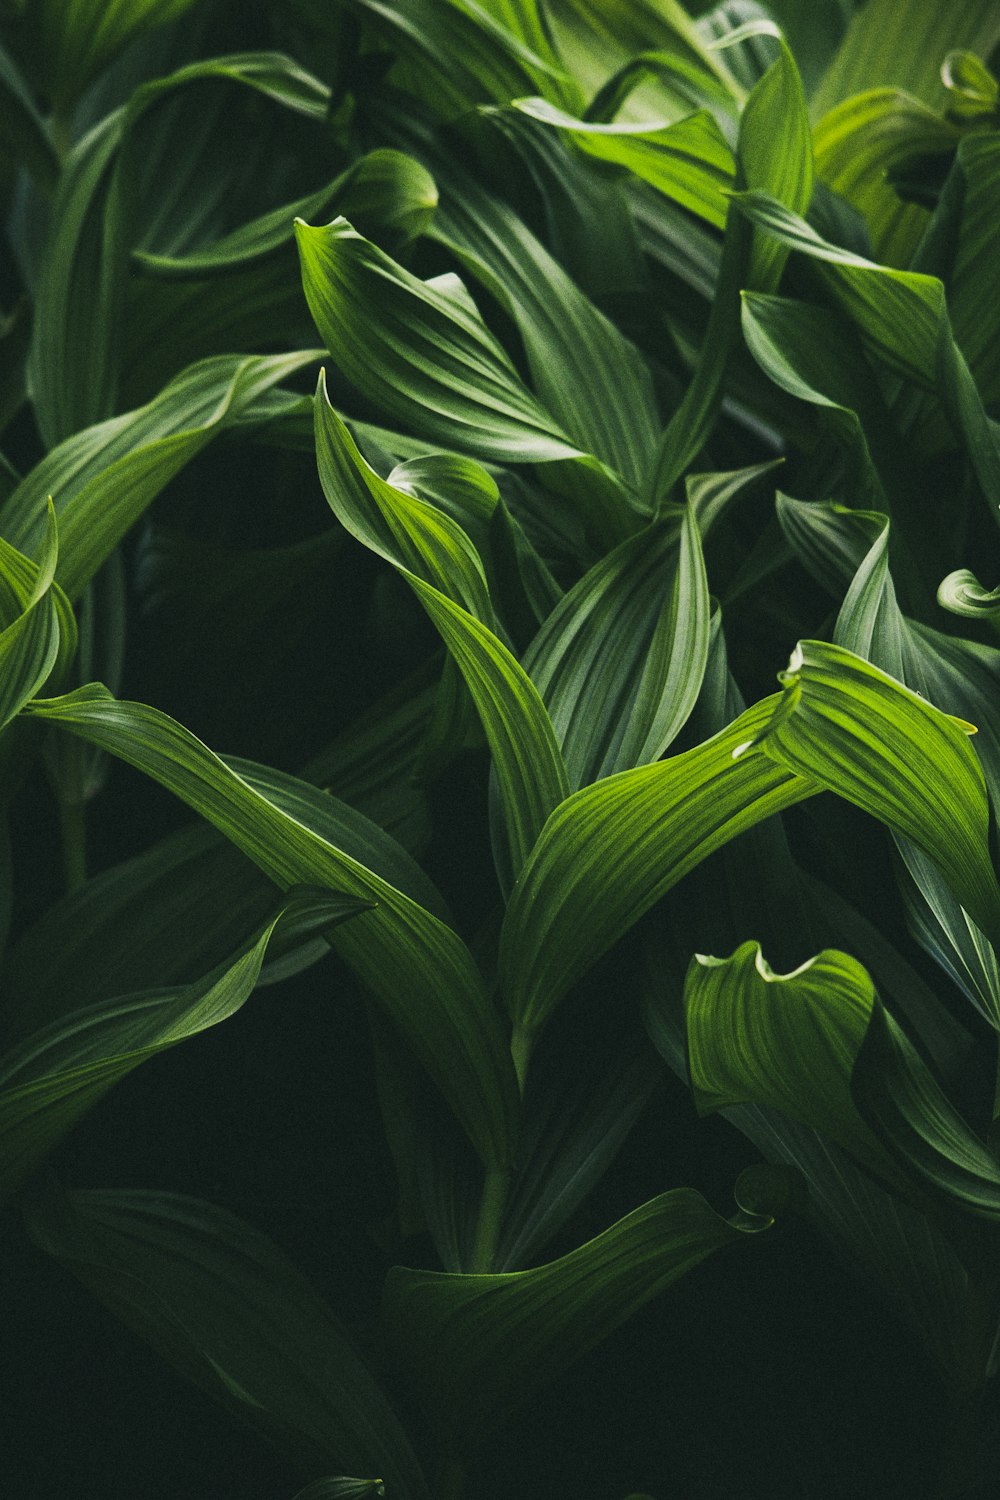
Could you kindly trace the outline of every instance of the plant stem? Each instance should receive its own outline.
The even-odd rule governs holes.
[[[492,1169],[486,1173],[469,1268],[469,1274],[483,1274],[491,1271],[499,1237],[510,1181],[510,1172]]]
[[[528,1067],[532,1051],[534,1046],[535,1034],[533,1030],[525,1027],[518,1023],[514,1027],[511,1042],[511,1054],[513,1059],[520,1092],[523,1098],[525,1089]]]
[[[86,881],[86,808],[82,801],[60,799],[59,803],[62,839],[64,871],[67,891],[71,893],[81,887]]]

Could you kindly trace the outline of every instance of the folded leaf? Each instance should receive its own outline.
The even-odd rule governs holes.
[[[859,1116],[850,1093],[851,1073],[865,1039],[875,999],[874,985],[864,967],[846,954],[827,949],[789,974],[776,974],[765,961],[758,942],[746,942],[728,959],[695,956],[689,968],[684,993],[690,1083],[701,1114],[750,1101],[779,1110],[828,1136],[897,1187],[901,1179],[876,1136]]]
[[[140,1191],[96,1191],[44,1197],[28,1206],[28,1225],[34,1239],[189,1380],[278,1439],[299,1464],[312,1468],[338,1466],[381,1474],[392,1495],[404,1500],[426,1500],[427,1490],[416,1459],[390,1403],[350,1343],[330,1306],[270,1240],[231,1214],[194,1198]]]
[[[1000,941],[1000,893],[988,849],[989,811],[983,774],[967,736],[971,727],[942,713],[893,678],[840,647],[821,642],[801,641],[782,680],[786,688],[767,727],[752,742],[783,766],[845,797],[924,849],[937,864],[960,901],[994,943]]]

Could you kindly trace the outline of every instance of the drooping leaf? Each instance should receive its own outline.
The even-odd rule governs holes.
[[[57,179],[59,166],[56,151],[31,96],[28,86],[6,48],[0,46],[0,142],[9,160],[23,164],[43,188],[51,190]]]
[[[333,512],[362,542],[392,562],[415,591],[442,636],[472,695],[495,760],[516,872],[521,868],[547,816],[569,791],[566,775],[553,730],[535,686],[491,626],[498,626],[479,558],[461,527],[439,508],[380,479],[366,462],[328,401],[322,377],[316,400],[317,451],[321,482]]]
[[[388,1278],[383,1309],[384,1324],[391,1337],[424,1372],[422,1393],[437,1421],[467,1440],[495,1427],[513,1408],[594,1347],[647,1303],[708,1255],[772,1224],[772,1218],[742,1212],[730,1220],[716,1213],[697,1191],[680,1187],[649,1201],[593,1240],[557,1260],[527,1271],[471,1276],[394,1268]]]
[[[979,1139],[937,1083],[898,1024],[882,1006],[876,1006],[852,1076],[851,1090],[857,1109],[902,1168],[921,1179],[940,1198],[971,1213],[995,1222],[1000,1214],[1000,1170],[994,1153]]]
[[[270,1240],[228,1212],[193,1198],[153,1192],[93,1191],[39,1199],[29,1207],[29,1229],[37,1243],[83,1282],[113,1313],[201,1389],[276,1437],[298,1462],[313,1468],[334,1466],[378,1472],[400,1500],[426,1500],[427,1488],[402,1426],[376,1380],[351,1345],[331,1307]]]
[[[0,1060],[0,1197],[7,1199],[62,1139],[120,1080],[150,1058],[231,1017],[242,1007],[257,983],[271,936],[280,924],[293,930],[294,940],[306,940],[365,910],[366,903],[326,891],[304,889],[294,892],[250,945],[192,985],[176,990],[126,995],[77,1010],[28,1038]]]
[[[36,703],[31,711],[38,717],[98,745],[157,780],[213,824],[281,887],[308,881],[378,905],[334,936],[334,945],[384,1007],[442,1091],[485,1162],[502,1162],[510,1157],[513,1127],[514,1077],[501,1028],[469,951],[451,928],[312,827],[310,803],[317,793],[305,784],[244,762],[236,772],[173,719],[143,705],[117,702],[95,684],[59,699]]]
[[[800,642],[783,677],[784,691],[768,725],[753,743],[777,762],[848,799],[924,849],[937,864],[962,903],[987,935],[1000,941],[1000,893],[988,851],[988,805],[983,774],[968,738],[969,726],[946,715],[882,671],[840,647],[819,641]]]
[[[57,109],[63,111],[77,99],[91,80],[126,46],[146,31],[178,19],[191,9],[194,0],[100,0],[43,0],[32,7],[30,19],[46,91]]]
[[[726,192],[733,183],[734,164],[732,153],[712,115],[703,109],[674,124],[665,122],[602,125],[572,117],[542,98],[516,99],[515,107],[535,120],[569,134],[579,148],[595,158],[624,168],[717,228],[726,220]]]

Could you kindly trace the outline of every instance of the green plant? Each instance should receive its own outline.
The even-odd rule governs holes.
[[[926,1495],[957,1498],[995,1475],[1000,1228],[1000,894],[991,839],[1000,786],[998,591],[991,588],[1000,492],[1000,319],[995,296],[1000,189],[994,5],[729,3],[693,18],[670,0],[277,0],[253,14],[211,2],[4,5],[0,57],[9,245],[0,363],[0,728],[6,817],[0,1185],[30,1237],[188,1378],[286,1447],[308,1484],[298,1499],[383,1493],[392,1500],[477,1494],[479,1456],[507,1419],[718,1250],[759,1258],[799,1219],[883,1297],[935,1365],[946,1412]],[[371,1035],[350,1033],[335,1069],[377,1095],[384,1149],[371,1170],[374,1206],[342,1231],[361,1248],[339,1315],[314,1285],[327,1250],[310,1236],[311,1280],[244,1215],[174,1190],[71,1189],[73,1130],[138,1066],[217,1027],[238,1038],[255,987],[300,976],[325,1006],[359,985]],[[698,1159],[658,1162],[660,1189],[598,1233],[585,1215],[663,1089],[725,1119],[737,1210],[720,1213],[696,1187]],[[638,1468],[619,1483],[707,1497],[713,1478]],[[289,1015],[273,1010],[255,1075],[297,1090],[278,1060]],[[870,1492],[842,1451],[810,1493]],[[776,1459],[767,1494],[803,1493],[801,1476]],[[338,1143],[311,1138],[301,1151],[319,1180]],[[184,1134],[165,1106],[161,1129],[184,1177]],[[307,1006],[308,1046],[329,1047],[331,1019]]]

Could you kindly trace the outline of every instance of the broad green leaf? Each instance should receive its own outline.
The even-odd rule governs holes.
[[[905,90],[931,105],[940,103],[944,92],[939,71],[946,55],[954,49],[965,48],[987,58],[1000,38],[1000,18],[991,0],[967,0],[960,6],[943,7],[934,0],[910,0],[904,7],[893,0],[870,0],[854,14],[841,44],[812,102],[814,114],[819,116],[844,99],[874,87],[894,86]]]
[[[652,489],[661,503],[694,462],[714,427],[722,403],[725,378],[739,337],[740,293],[747,286],[769,292],[777,285],[787,255],[773,254],[757,231],[749,237],[736,214],[728,213],[722,256],[708,321],[693,378],[663,435]],[[813,182],[812,147],[801,80],[787,46],[781,41],[779,56],[749,95],[740,120],[735,187],[767,191],[793,204],[796,212],[805,212],[811,199]]]
[[[603,125],[575,118],[540,97],[514,100],[514,106],[532,119],[568,134],[580,149],[598,160],[620,166],[713,226],[721,228],[727,218],[726,193],[733,183],[734,163],[732,153],[711,113],[701,110],[676,123],[658,122],[637,124],[621,123]]]
[[[993,1152],[975,1135],[923,1063],[912,1043],[884,1007],[876,1006],[850,1084],[856,1108],[902,1168],[920,1179],[946,1203],[995,1222],[1000,1215],[1000,1167]]]
[[[44,529],[46,498],[53,496],[60,530],[59,583],[71,598],[77,595],[173,476],[215,437],[252,408],[254,401],[281,381],[316,361],[317,350],[271,356],[219,357],[196,364],[177,377],[148,405],[80,431],[60,444],[27,474],[0,512],[0,528],[9,542],[23,550],[37,547]]]
[[[709,596],[697,527],[690,507],[681,515],[647,529],[598,562],[553,610],[525,656],[524,665],[548,707],[573,788],[659,759],[684,725],[698,696],[707,658],[709,634]]]
[[[1000,395],[1000,315],[993,306],[990,294],[992,272],[1000,246],[1000,139],[996,132],[967,136],[959,146],[953,171],[961,186],[961,211],[954,254],[947,272],[948,301],[955,337],[967,360],[986,403],[992,406]]]
[[[579,1052],[569,1053],[562,1047],[550,1049],[548,1057],[536,1055],[524,1100],[519,1167],[512,1182],[493,1266],[498,1271],[517,1271],[534,1262],[611,1166],[662,1078],[661,1063],[629,1035],[620,1046],[596,1046],[589,1030]]]
[[[359,540],[391,562],[407,580],[438,629],[476,704],[494,759],[507,824],[515,873],[521,868],[550,812],[569,791],[566,773],[550,721],[534,684],[496,633],[497,624],[479,558],[461,527],[438,508],[380,479],[363,458],[347,430],[329,404],[322,379],[316,398],[316,441],[321,484],[335,515]]]
[[[817,789],[814,782],[755,756],[734,758],[734,750],[768,723],[780,699],[765,699],[708,742],[666,761],[614,775],[572,794],[551,816],[512,894],[500,939],[500,981],[505,1000],[528,1050],[534,1033],[570,988],[648,908],[711,852],[770,815],[807,797]]]
[[[953,429],[963,440],[977,478],[993,512],[1000,508],[1000,442],[997,425],[986,415],[981,397],[966,361],[953,336],[943,285],[939,278],[883,267],[823,240],[804,220],[761,193],[751,192],[736,195],[733,201],[756,225],[811,258],[820,279],[856,327],[867,350],[894,373],[936,392]]]
[[[877,88],[852,96],[825,115],[816,126],[814,137],[817,173],[835,191],[850,201],[864,215],[878,259],[892,266],[908,266],[928,217],[926,208],[902,201],[886,175],[915,156],[951,153],[960,139],[960,130],[919,100],[899,89]]]
[[[525,462],[577,456],[576,451],[523,385],[511,361],[466,300],[414,277],[359,234],[342,218],[321,229],[296,224],[305,294],[318,330],[346,377],[389,415],[450,446],[482,458]],[[365,338],[358,339],[358,326],[364,326]]]
[[[31,9],[31,20],[46,89],[57,110],[65,112],[97,74],[131,42],[148,30],[178,19],[191,9],[196,0],[40,0]]]
[[[45,1198],[29,1207],[29,1229],[36,1242],[77,1277],[121,1320],[199,1387],[279,1440],[298,1462],[311,1468],[344,1467],[381,1474],[391,1494],[403,1500],[426,1500],[427,1488],[400,1422],[372,1374],[355,1351],[330,1306],[269,1239],[228,1212],[190,1197],[141,1191],[92,1191]]]
[[[400,74],[408,93],[430,108],[438,118],[450,119],[465,113],[475,102],[505,102],[513,96],[542,89],[567,102],[575,101],[576,92],[551,49],[546,28],[534,0],[484,4],[470,0],[359,0],[359,10],[375,23],[376,31],[405,62]]]
[[[152,1057],[229,1018],[241,1008],[257,984],[269,941],[279,924],[292,928],[297,940],[320,934],[366,908],[363,901],[313,889],[293,893],[250,946],[184,989],[126,995],[75,1011],[26,1039],[0,1060],[0,1197],[7,1199],[62,1139],[121,1079]]]
[[[767,963],[757,942],[745,942],[728,960],[697,955],[690,964],[684,994],[690,1083],[700,1114],[751,1101],[778,1110],[825,1134],[896,1186],[899,1175],[872,1130],[859,1117],[849,1092],[852,1071],[863,1044],[875,1002],[875,989],[864,967],[846,954],[827,949],[789,974],[776,974]]]
[[[610,80],[613,70],[627,68],[630,60],[644,53],[661,53],[716,80],[738,101],[741,90],[723,60],[707,46],[698,26],[678,0],[571,0],[558,6],[547,7],[547,16],[558,53],[589,95]],[[683,94],[677,98],[661,78],[661,86],[652,93],[650,107],[655,111],[673,103],[680,113],[685,101]],[[648,116],[646,90],[636,112]]]
[[[651,376],[637,350],[583,293],[517,214],[467,174],[454,172],[435,219],[432,235],[459,256],[464,266],[511,312],[523,340],[534,387],[544,405],[581,449],[596,456],[640,493],[646,481],[659,430]]]
[[[882,671],[840,647],[807,640],[798,644],[787,671],[780,676],[785,687],[768,725],[739,751],[757,747],[789,770],[827,787],[887,824],[896,833],[912,840],[936,862],[955,894],[987,936],[1000,941],[1000,894],[988,849],[989,810],[982,770],[968,739],[969,726],[946,715]]]
[[[58,555],[57,520],[50,500],[47,507],[46,526],[40,562],[36,565],[0,538],[0,731],[14,718],[43,685],[57,665],[66,666],[77,644],[76,622],[65,594],[54,582]]]
[[[281,887],[304,882],[328,887],[378,906],[334,936],[336,949],[377,998],[442,1091],[484,1161],[501,1165],[509,1159],[513,1131],[514,1077],[500,1025],[469,951],[451,928],[299,818],[313,790],[286,777],[241,766],[240,775],[171,718],[143,705],[116,702],[98,684],[33,707],[31,713],[104,749],[154,778],[213,824]]]
[[[497,1426],[512,1409],[601,1342],[642,1307],[714,1251],[743,1242],[745,1236],[770,1226],[772,1218],[742,1212],[730,1220],[716,1213],[696,1190],[681,1187],[656,1197],[589,1242],[557,1260],[530,1270],[473,1276],[394,1268],[387,1283],[382,1314],[387,1332],[422,1375],[421,1394],[437,1422],[469,1439]]]
[[[321,121],[325,116],[330,90],[291,59],[277,53],[245,53],[205,60],[139,86],[127,104],[110,113],[77,144],[66,162],[52,207],[52,224],[38,277],[28,375],[38,423],[46,444],[51,447],[83,428],[109,417],[116,411],[126,330],[125,321],[130,251],[140,233],[142,175],[151,141],[138,137],[137,129],[154,106],[165,101],[176,103],[180,90],[208,82],[231,84],[263,96],[291,111]],[[148,196],[163,204],[163,184],[150,183]],[[185,222],[183,197],[172,229]],[[169,159],[163,169],[177,165]]]
[[[873,372],[852,329],[832,311],[789,299],[744,291],[742,298],[742,328],[746,345],[759,366],[781,389],[819,409],[819,421],[828,429],[839,452],[847,456],[847,481],[853,502],[872,507],[885,506],[884,486],[869,446],[865,423],[875,428],[884,418]]]
[[[438,201],[433,177],[412,157],[389,148],[370,152],[320,190],[270,211],[203,247],[177,255],[160,254],[140,249],[133,251],[132,260],[143,272],[166,278],[207,278],[241,270],[293,243],[296,218],[310,219],[330,212],[339,203],[363,223],[374,223],[383,231],[394,231],[402,244],[418,236],[430,221]]]

